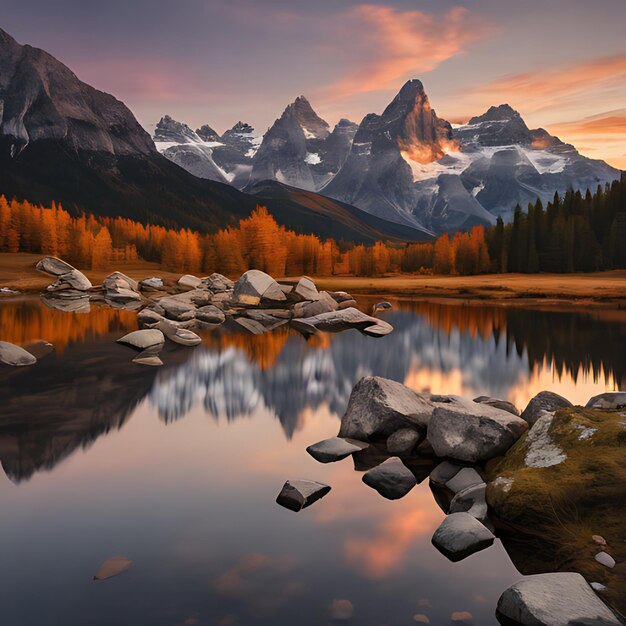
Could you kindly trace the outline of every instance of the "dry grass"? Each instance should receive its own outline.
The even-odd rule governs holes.
[[[626,307],[626,270],[588,274],[556,275],[545,274],[533,275],[508,274],[504,275],[486,275],[465,277],[451,276],[394,275],[372,278],[342,276],[314,278],[320,288],[333,291],[344,290],[357,295],[365,295],[431,298],[453,298],[465,300],[487,300],[510,304],[548,304],[570,302],[577,304],[592,304],[615,308]],[[8,287],[24,292],[41,290],[51,282],[50,277],[37,271],[34,267],[42,255],[0,253],[0,287]],[[119,270],[136,279],[157,275],[167,280],[176,280],[180,274],[161,270],[158,264],[142,261],[124,262],[105,270],[83,270],[93,283],[97,284],[113,270]],[[287,277],[282,280],[294,281],[299,277]]]

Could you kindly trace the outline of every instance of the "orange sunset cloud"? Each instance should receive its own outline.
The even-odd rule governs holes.
[[[388,89],[397,89],[398,85],[408,77],[433,70],[443,62],[464,52],[467,45],[485,36],[491,27],[483,20],[471,14],[467,9],[456,7],[440,15],[429,14],[418,10],[400,11],[391,7],[364,3],[353,8],[346,13],[342,22],[350,24],[347,29],[355,33],[354,46],[363,50],[363,54],[358,55],[359,61],[341,78],[325,89],[327,99],[338,99],[360,93]]]

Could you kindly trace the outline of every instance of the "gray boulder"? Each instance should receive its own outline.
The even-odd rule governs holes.
[[[399,429],[409,427],[420,430],[425,430],[431,417],[434,407],[424,396],[395,381],[379,377],[364,377],[353,388],[346,411],[342,418],[339,436],[368,441],[372,437],[388,437]]]
[[[185,321],[195,318],[196,314],[196,307],[188,298],[179,298],[175,296],[166,296],[158,300],[158,304],[163,308],[166,317],[177,321]]]
[[[586,408],[609,409],[621,409],[626,407],[626,392],[608,392],[593,397],[586,403]]]
[[[416,486],[417,482],[415,475],[404,465],[398,457],[393,457],[388,459],[381,464],[371,469],[364,474],[362,478],[363,482],[374,489],[382,496],[391,500],[400,499],[409,493],[412,488]]]
[[[463,469],[463,466],[451,462],[446,460],[437,465],[430,474],[430,483],[438,487],[442,488]]]
[[[129,290],[135,292],[139,292],[139,283],[126,275],[118,271],[115,271],[103,280],[102,286],[105,291],[110,291],[115,292],[120,289]]]
[[[59,258],[51,256],[48,256],[41,259],[36,265],[36,269],[55,276],[60,276],[68,273],[74,270],[75,268]]]
[[[298,296],[302,300],[314,301],[319,299],[320,295],[314,282],[309,277],[302,277],[294,288],[291,293]]]
[[[287,480],[284,485],[276,500],[278,504],[290,510],[297,512],[309,506],[329,493],[331,487],[319,482],[307,480]]]
[[[158,290],[163,289],[164,285],[163,280],[158,277],[151,277],[146,279],[141,280],[139,284],[141,289],[145,290],[154,291]]]
[[[234,287],[234,282],[221,274],[217,273],[214,273],[209,276],[202,279],[202,280],[206,285],[213,293],[217,293],[231,291]]]
[[[526,577],[506,590],[499,599],[496,613],[499,621],[510,626],[580,626],[584,624],[600,626],[618,626],[622,623],[614,614],[598,597],[582,576],[577,573],[560,572],[532,575]]]
[[[301,302],[296,304],[293,310],[295,318],[311,318],[323,314],[332,312],[337,310],[339,306],[337,302],[326,292],[323,291],[318,294],[314,301]]]
[[[177,344],[189,347],[193,347],[199,345],[202,341],[200,337],[191,330],[179,327],[166,320],[162,320],[157,324],[157,328],[170,340]]]
[[[202,321],[213,324],[222,324],[225,320],[225,314],[220,309],[213,305],[208,305],[199,308],[196,312],[196,318]]]
[[[531,427],[542,415],[543,411],[551,412],[561,408],[565,408],[573,406],[571,402],[565,398],[551,391],[542,391],[531,399],[529,403],[521,415],[521,418],[525,420]]]
[[[436,530],[432,538],[432,544],[451,561],[456,562],[461,560],[492,545],[496,537],[480,522],[467,512],[457,512],[447,516]]]
[[[304,319],[293,319],[290,324],[304,335],[313,335],[320,331],[329,332],[342,332],[346,330],[355,329],[366,335],[376,337],[387,335],[393,330],[393,326],[386,322],[365,314],[352,306],[346,309],[324,313]]]
[[[187,274],[182,276],[178,279],[177,283],[180,288],[187,289],[196,289],[200,287],[203,283],[201,279],[195,276]]]
[[[232,299],[232,304],[240,306],[257,306],[262,300],[277,301],[282,301],[286,300],[286,296],[276,281],[266,273],[259,270],[253,269],[245,272],[235,283]]]
[[[472,401],[481,404],[486,404],[493,407],[509,412],[514,415],[519,416],[520,412],[511,402],[494,398],[487,396],[479,396]]]
[[[486,500],[486,485],[484,482],[467,488],[457,493],[451,501],[449,509],[449,513],[466,512],[484,524],[488,519],[488,508]]]
[[[388,451],[392,454],[399,456],[410,456],[414,454],[418,445],[420,444],[424,437],[424,433],[412,428],[401,428],[389,436],[386,443]]]
[[[470,463],[477,463],[500,455],[507,451],[528,428],[527,422],[511,413],[487,405],[468,401],[456,396],[449,396],[445,402],[437,402],[429,423],[427,437],[436,455]]]
[[[367,443],[347,438],[333,437],[311,445],[306,448],[306,451],[316,460],[322,463],[328,463],[341,460],[370,446]]]
[[[58,276],[57,281],[46,288],[49,293],[58,297],[81,297],[92,288],[92,284],[84,274],[78,270],[74,269],[64,274]]]
[[[138,324],[141,328],[149,328],[156,327],[158,323],[165,319],[162,315],[157,312],[149,308],[145,308],[138,312],[137,316],[137,320]]]
[[[483,484],[483,479],[479,473],[473,468],[467,467],[463,467],[444,483],[445,488],[454,494],[457,494],[473,487]]]
[[[140,350],[145,350],[157,346],[162,346],[166,340],[160,329],[145,329],[143,330],[139,330],[129,333],[116,341]]]
[[[0,363],[3,363],[7,365],[19,367],[32,365],[37,362],[37,358],[32,354],[26,350],[10,342],[0,341]]]

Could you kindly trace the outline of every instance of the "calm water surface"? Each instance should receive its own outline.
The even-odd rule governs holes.
[[[376,341],[353,331],[308,341],[287,331],[259,337],[221,332],[207,335],[201,348],[166,348],[163,368],[140,367],[129,362],[133,352],[113,341],[136,326],[134,313],[92,308],[90,314],[70,314],[46,309],[36,300],[0,300],[0,339],[23,344],[41,338],[55,343],[58,352],[29,369],[0,368],[0,458],[4,472],[0,484],[0,623],[4,626],[175,625],[307,625],[332,623],[330,608],[335,600],[349,600],[354,608],[353,624],[372,626],[414,624],[414,614],[427,614],[432,624],[449,625],[453,611],[470,611],[475,625],[494,625],[494,608],[501,591],[521,577],[501,544],[453,565],[430,545],[430,536],[443,518],[425,481],[403,499],[391,503],[363,484],[351,461],[320,465],[305,453],[306,445],[336,434],[353,384],[365,374],[387,376],[419,390],[472,396],[486,394],[508,399],[522,407],[539,389],[552,389],[578,403],[601,391],[623,387],[626,376],[626,313],[617,311],[561,312],[404,301],[384,317],[396,327],[392,335]],[[274,504],[275,497],[287,478],[310,478],[331,484],[333,491],[323,500],[297,515]],[[135,561],[131,568],[116,578],[94,583],[92,576],[105,559],[122,554]]]

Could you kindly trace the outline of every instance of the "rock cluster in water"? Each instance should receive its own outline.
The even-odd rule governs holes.
[[[66,262],[55,257],[44,257],[36,265],[37,269],[55,277],[56,281],[45,290],[41,297],[47,306],[69,312],[88,312],[91,302],[100,301],[112,307],[137,311],[139,330],[120,338],[118,342],[139,351],[133,362],[148,366],[163,365],[158,353],[167,341],[192,348],[203,341],[194,331],[211,330],[225,324],[258,336],[284,326],[290,326],[306,337],[322,332],[339,332],[353,328],[369,336],[380,337],[392,332],[393,327],[385,321],[359,311],[351,295],[343,291],[333,292],[319,291],[311,278],[303,277],[295,284],[281,284],[264,272],[256,269],[248,270],[236,282],[218,273],[202,278],[185,274],[172,286],[167,286],[160,277],[152,277],[137,281],[116,270],[104,279],[101,286],[95,288],[84,274]],[[0,345],[0,362],[14,366],[35,364],[37,358],[15,345],[4,342]]]
[[[551,392],[542,392],[532,399],[523,413],[509,402],[483,396],[472,401],[456,396],[420,394],[394,381],[377,377],[364,377],[354,387],[345,413],[342,418],[338,436],[311,445],[306,450],[317,460],[325,464],[352,456],[356,470],[366,470],[362,481],[388,500],[402,498],[427,477],[436,500],[447,515],[432,536],[432,544],[450,560],[456,562],[491,546],[496,538],[496,528],[491,518],[487,495],[489,468],[512,451],[513,455],[525,454],[524,462],[528,468],[537,463],[558,463],[563,451],[555,451],[546,426],[557,410],[572,407],[568,400]],[[577,624],[617,625],[622,623],[594,591],[606,590],[605,586],[595,581],[591,587],[579,573],[558,572],[527,577],[504,592],[498,604],[498,616],[503,624],[526,626],[563,626]],[[605,393],[591,399],[587,406],[616,410],[626,408],[626,393]],[[596,561],[608,568],[615,568],[615,560],[606,551],[606,540],[595,534]],[[501,476],[491,477],[488,489],[507,494],[513,481]],[[574,425],[578,439],[591,436]]]

